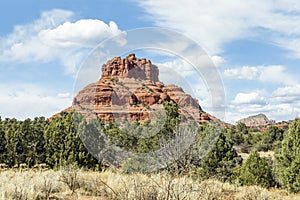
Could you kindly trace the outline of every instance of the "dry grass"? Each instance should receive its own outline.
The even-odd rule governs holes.
[[[210,180],[201,182],[185,176],[181,177],[175,177],[165,174],[155,174],[147,176],[142,174],[126,175],[118,173],[108,172],[101,173],[84,171],[71,168],[66,168],[59,171],[54,171],[50,170],[42,172],[30,170],[28,171],[18,172],[11,170],[0,172],[0,199],[6,200],[13,199],[23,200],[28,199],[82,199],[89,200],[93,199],[110,200],[116,199],[125,200],[181,200],[216,199],[214,200],[233,199],[253,200],[282,199],[300,199],[300,195],[290,195],[283,190],[272,189],[268,190],[254,186],[248,187],[239,187],[226,183],[222,183],[218,181]]]
[[[275,157],[274,155],[274,151],[269,151],[265,152],[263,151],[259,151],[261,152],[257,152],[259,153],[261,157],[270,158],[272,160],[276,159],[273,157]],[[250,155],[250,153],[243,153],[239,152],[241,153],[237,153],[242,157],[243,161],[247,160],[247,159]]]

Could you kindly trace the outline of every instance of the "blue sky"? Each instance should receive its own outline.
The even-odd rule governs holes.
[[[114,0],[53,0],[35,1],[31,0],[23,1],[0,1],[0,114],[1,118],[14,117],[21,119],[43,115],[47,117],[71,105],[76,76],[82,63],[97,44],[112,36],[124,33],[136,28],[151,27],[161,27],[176,31],[190,38],[196,42],[204,49],[216,66],[223,81],[226,98],[225,108],[226,112],[224,120],[232,123],[241,118],[253,114],[264,113],[270,118],[278,121],[292,119],[300,115],[300,80],[299,76],[300,52],[300,3],[296,0],[237,1],[233,0],[223,1],[189,0],[165,1],[153,0],[136,1]],[[167,66],[180,74],[180,69],[183,73],[189,69],[186,63],[179,59],[168,61],[150,53],[149,58],[157,62],[161,68],[163,80],[168,80],[163,74],[163,67]],[[194,93],[204,110],[210,111],[208,94],[205,90],[205,85],[188,85],[192,89],[196,88]]]

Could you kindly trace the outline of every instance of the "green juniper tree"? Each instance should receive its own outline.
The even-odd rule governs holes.
[[[289,127],[288,131],[284,135],[281,148],[277,150],[276,157],[275,155],[277,165],[278,173],[278,177],[282,187],[286,189],[291,192],[300,192],[300,119],[296,119]]]
[[[233,147],[233,143],[227,139],[223,132],[219,130],[214,128],[210,125],[204,130],[203,134],[205,135],[209,134],[216,135],[217,138],[215,142],[211,143],[207,154],[201,161],[199,172],[201,177],[205,179],[208,178],[216,178],[225,181],[231,179],[233,175],[236,168],[240,166],[242,159],[237,153]],[[221,132],[218,134],[214,133],[217,131]]]
[[[78,116],[77,117],[78,113],[71,112],[67,113],[66,112],[62,112],[60,117],[55,118],[51,121],[49,125],[45,131],[45,141],[46,157],[46,161],[49,165],[53,167],[57,167],[65,165],[69,165],[88,166],[93,165],[97,162],[87,150],[81,140],[78,133],[78,125],[80,124],[79,120],[84,120],[82,117]]]
[[[229,128],[226,131],[226,136],[229,140],[233,142],[234,145],[239,145],[243,143],[244,141],[244,137],[242,132],[237,131],[235,126],[233,126]]]
[[[20,122],[14,118],[12,119],[10,119],[6,118],[3,123],[5,127],[4,129],[5,133],[5,140],[6,142],[5,147],[7,151],[6,162],[4,162],[10,166],[12,166],[14,165],[22,162],[20,158],[20,154],[21,155],[23,151],[22,147],[22,143],[19,132],[20,130]]]
[[[37,117],[32,120],[31,123],[31,141],[29,142],[30,144],[30,150],[27,156],[28,156],[29,163],[32,165],[35,164],[45,163],[45,150],[44,146],[45,142],[44,137],[44,132],[49,123],[49,121],[44,117]]]
[[[4,124],[2,121],[1,116],[0,118],[0,163],[4,163],[6,160],[6,156],[7,152],[6,147],[6,141],[5,137]]]
[[[245,161],[239,171],[239,175],[238,179],[241,184],[250,186],[251,185],[256,185],[264,187],[270,187],[274,185],[274,181],[272,173],[272,170],[266,158],[262,158],[256,150],[253,150],[247,160]]]
[[[155,124],[151,125],[144,125],[144,126],[140,132],[142,137],[139,138],[137,144],[137,151],[140,153],[145,153],[159,149],[160,147],[161,140],[168,140],[174,137],[174,131],[178,126],[180,122],[180,118],[178,108],[179,110],[178,105],[172,102],[164,102],[163,105],[165,113],[165,116],[161,115],[155,116],[157,117],[156,122]],[[157,127],[159,127],[159,130],[157,130]]]
[[[264,148],[264,150],[274,150],[275,146],[280,142],[283,140],[283,130],[278,128],[279,127],[274,126],[270,126],[265,133],[263,133],[262,141],[260,142],[263,144],[261,144]]]

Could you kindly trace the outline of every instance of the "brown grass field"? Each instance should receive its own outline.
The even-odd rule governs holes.
[[[11,170],[7,170],[0,172],[0,199],[6,200],[13,199],[23,200],[28,199],[54,199],[58,200],[67,199],[77,199],[90,200],[94,199],[109,200],[174,200],[221,200],[240,199],[244,200],[293,199],[300,199],[300,194],[288,194],[286,191],[277,189],[266,189],[255,186],[245,187],[239,187],[232,184],[224,183],[214,180],[201,181],[186,176],[178,177],[173,177],[167,174],[162,173],[149,175],[139,174],[128,175],[109,171],[105,172],[95,172],[80,170],[72,168],[66,168],[56,171],[50,170],[42,171],[26,170],[28,171]]]

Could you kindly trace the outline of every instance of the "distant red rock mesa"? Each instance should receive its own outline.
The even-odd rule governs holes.
[[[182,88],[172,84],[165,86],[158,78],[159,72],[158,67],[152,64],[151,61],[144,58],[140,59],[135,57],[135,54],[129,54],[128,56],[122,59],[121,57],[116,57],[110,60],[105,64],[102,65],[102,77],[96,82],[90,84],[83,88],[74,98],[72,106],[72,109],[81,113],[88,118],[95,118],[95,116],[106,121],[118,120],[139,121],[143,121],[151,119],[152,114],[159,110],[163,110],[163,102],[175,102],[179,107],[180,114],[181,114],[188,120],[195,120],[201,122],[208,122],[212,120],[217,120],[216,118],[203,111],[199,105],[198,100],[185,93]]]
[[[238,123],[244,123],[246,126],[251,127],[260,127],[264,126],[273,125],[275,124],[275,121],[273,120],[268,119],[266,115],[262,114],[257,114],[259,115],[248,116],[250,117],[244,118],[242,119],[237,122]]]

